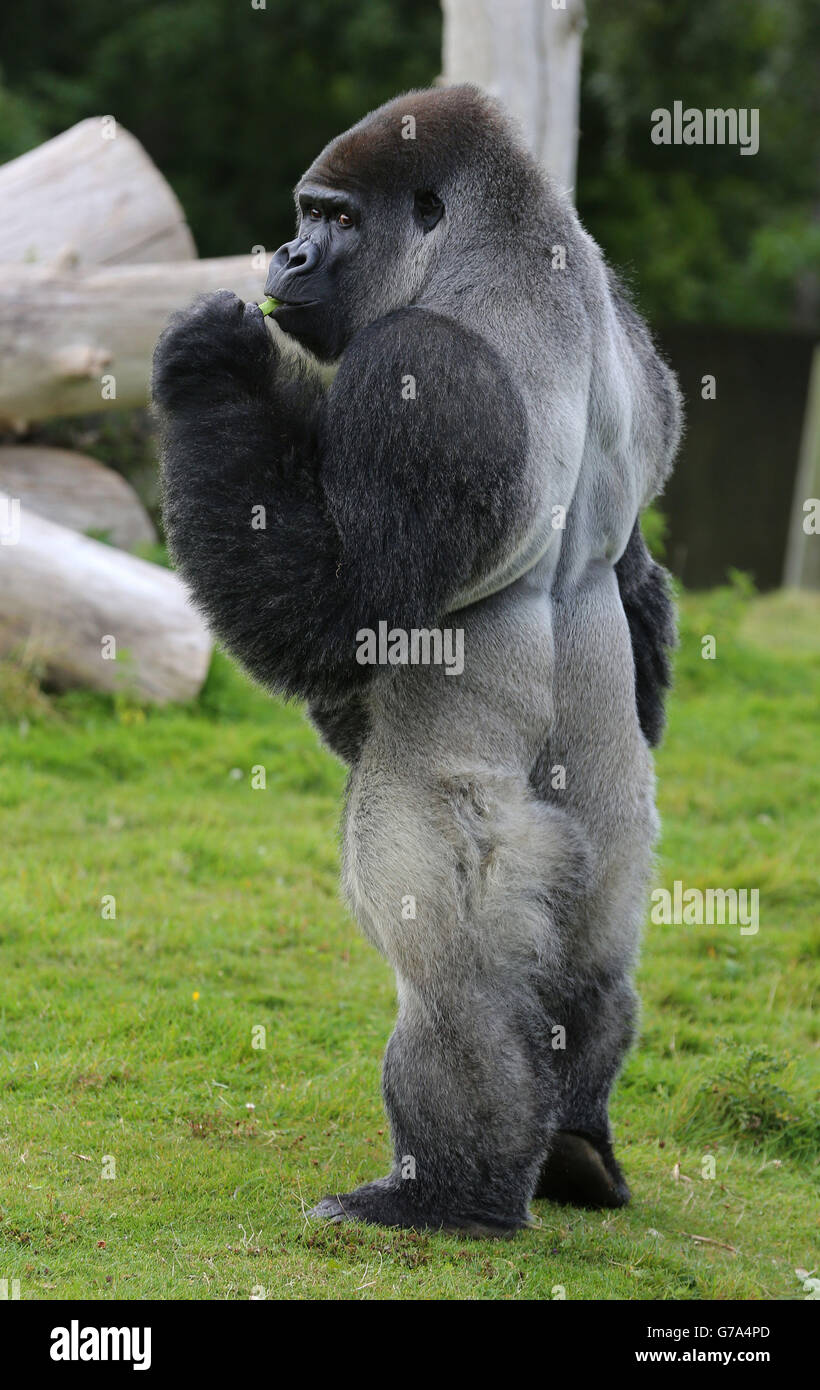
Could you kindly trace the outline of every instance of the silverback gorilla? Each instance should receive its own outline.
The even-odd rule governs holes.
[[[344,824],[344,890],[364,932],[396,972],[399,1016],[384,1057],[383,1091],[396,1157],[390,1175],[318,1203],[316,1217],[500,1235],[528,1225],[532,1197],[618,1207],[630,1196],[612,1149],[608,1095],[635,1027],[632,976],[656,822],[650,745],[660,737],[674,621],[664,573],[647,555],[636,518],[670,473],[681,424],[677,385],[568,202],[534,162],[500,106],[476,88],[462,86],[400,95],[330,143],[297,185],[297,238],[274,254],[265,293],[280,301],[274,319],[300,348],[284,350],[257,307],[220,290],[175,316],[157,346],[152,388],[162,437],[165,521],[174,559],[220,640],[268,689],[303,699],[326,742],[350,765]],[[402,658],[402,636],[463,632],[463,670]],[[360,663],[362,636],[385,624],[392,645],[387,665]],[[329,386],[315,360],[338,363]]]

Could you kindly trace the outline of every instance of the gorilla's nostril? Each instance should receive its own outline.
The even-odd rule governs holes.
[[[299,271],[310,270],[316,265],[320,257],[319,248],[312,242],[304,240],[289,257],[288,269]]]

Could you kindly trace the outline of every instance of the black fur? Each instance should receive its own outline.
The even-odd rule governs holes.
[[[369,730],[369,719],[366,701],[359,690],[353,690],[346,696],[332,702],[313,700],[308,704],[308,713],[326,745],[344,762],[350,765],[356,763]]]
[[[640,528],[640,522],[636,520],[625,551],[615,567],[621,598],[629,626],[635,666],[636,701],[641,728],[650,746],[656,746],[661,740],[665,724],[664,696],[671,684],[672,675],[670,654],[676,643],[675,612],[666,571],[651,558]]]
[[[630,1194],[607,1134],[588,1135],[562,1129],[554,1136],[552,1148],[541,1172],[535,1196],[566,1204],[599,1208],[618,1208],[629,1203]]]
[[[156,348],[152,389],[162,435],[165,524],[173,556],[218,636],[256,679],[275,690],[332,709],[366,681],[371,668],[356,664],[356,633],[385,619],[391,627],[430,627],[446,612],[450,598],[503,547],[510,520],[525,506],[518,464],[526,445],[526,421],[518,393],[501,361],[487,344],[446,318],[416,309],[400,310],[361,332],[350,347],[326,396],[305,376],[283,370],[260,311],[224,290],[174,317]],[[401,381],[412,373],[424,410],[401,398]],[[251,529],[253,507],[266,508],[266,529]]]

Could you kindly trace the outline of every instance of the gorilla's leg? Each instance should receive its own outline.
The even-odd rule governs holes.
[[[543,1116],[550,1109],[525,1036],[536,1016],[511,1016],[510,1005],[477,984],[475,993],[455,1001],[443,988],[440,1000],[424,999],[400,982],[402,997],[398,1021],[384,1057],[383,1093],[395,1146],[394,1170],[385,1178],[319,1204],[314,1214],[337,1219],[355,1218],[388,1226],[461,1230],[477,1235],[504,1235],[529,1224],[528,1206],[549,1135]]]
[[[522,777],[481,769],[425,783],[398,780],[385,774],[386,757],[366,757],[352,777],[346,830],[345,873],[350,898],[365,931],[395,967],[398,982],[399,1018],[385,1056],[383,1091],[396,1149],[393,1171],[385,1178],[320,1203],[314,1214],[335,1220],[358,1218],[378,1224],[455,1229],[498,1235],[529,1224],[528,1207],[556,1120],[556,1094],[553,1063],[540,988],[545,978],[561,977],[560,929],[547,907],[554,878],[571,874],[581,852],[564,814],[537,801]]]
[[[581,1206],[614,1208],[627,1204],[631,1195],[613,1151],[608,1109],[610,1091],[634,1032],[635,998],[629,982],[603,979],[590,984],[576,995],[570,1007],[561,1006],[567,1021],[566,1049],[560,1053],[556,1065],[559,1096],[559,1125],[539,1178],[535,1196]]]

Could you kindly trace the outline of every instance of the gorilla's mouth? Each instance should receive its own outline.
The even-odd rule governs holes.
[[[279,299],[277,307],[273,312],[275,315],[284,309],[300,309],[313,306],[321,302],[317,299],[307,300],[291,300],[291,301]]]

